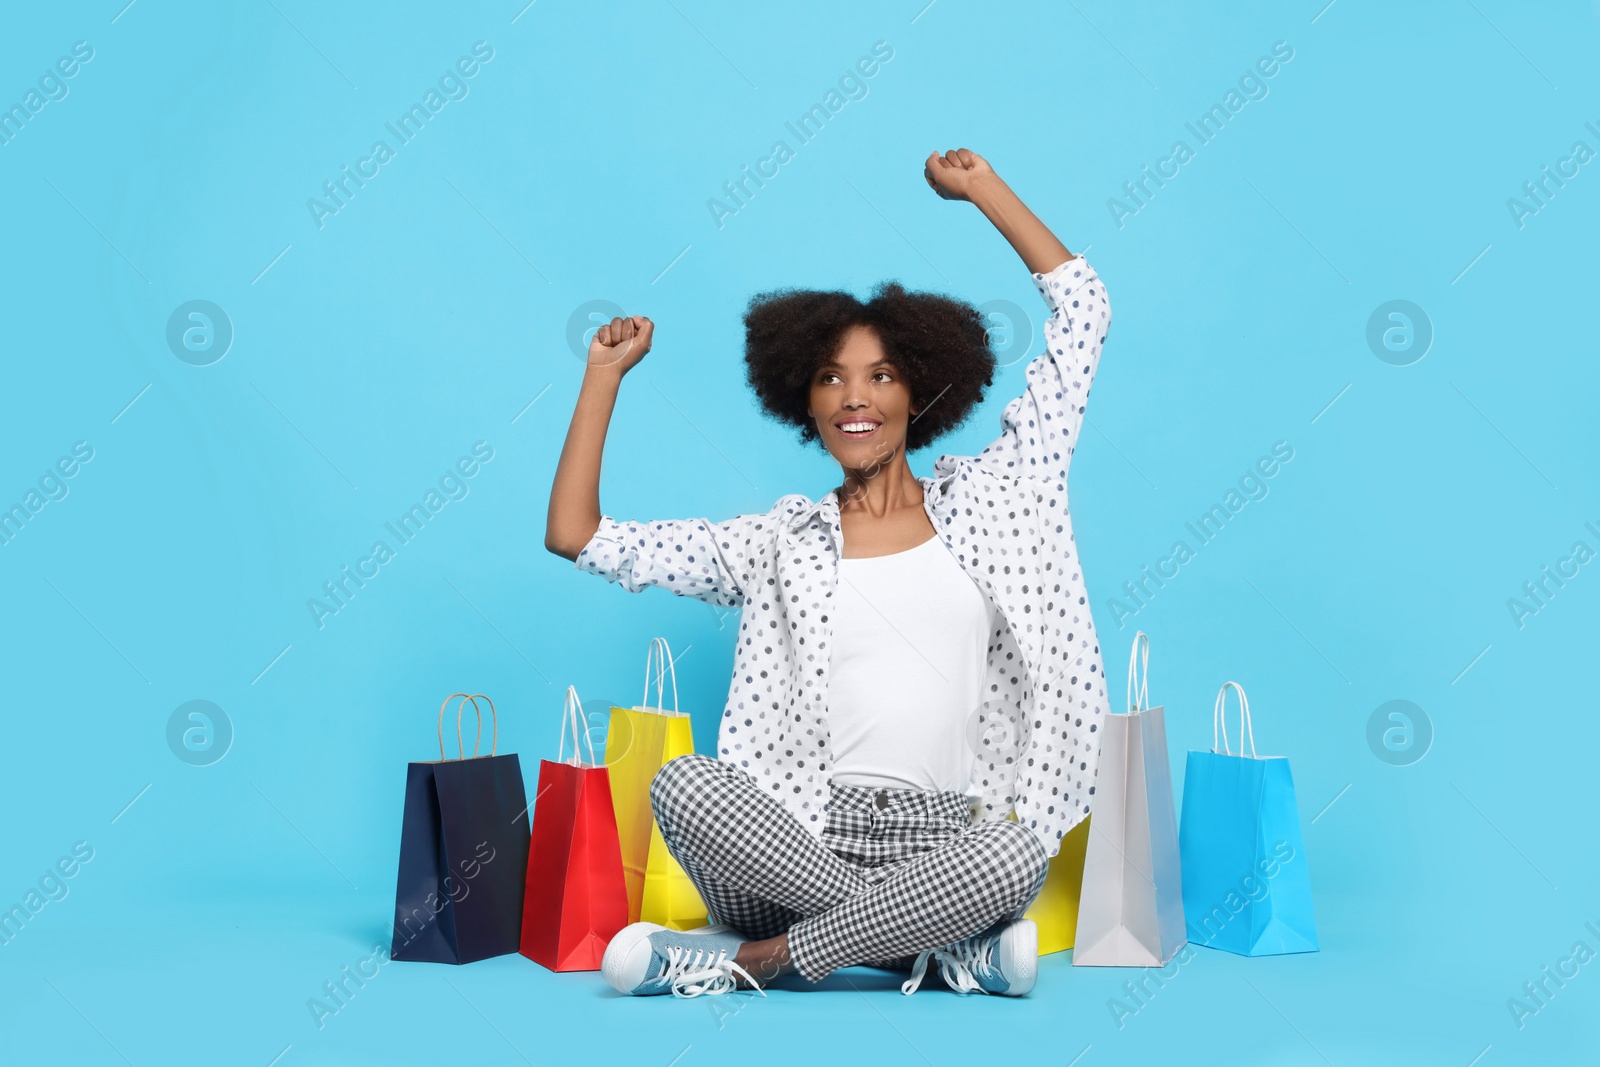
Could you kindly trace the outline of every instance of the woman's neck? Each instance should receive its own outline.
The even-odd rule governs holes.
[[[837,491],[841,513],[854,513],[864,517],[883,518],[900,509],[922,507],[923,495],[922,486],[902,455],[897,458],[897,462],[880,467],[857,470],[846,469],[844,483]]]

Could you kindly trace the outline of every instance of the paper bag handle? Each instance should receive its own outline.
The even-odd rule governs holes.
[[[473,758],[479,758],[478,753],[481,742],[481,710],[476,699],[481,698],[490,705],[493,727],[491,757],[496,753],[498,740],[498,726],[497,713],[491,700],[484,694],[469,694],[457,692],[447,697],[440,707],[438,727],[441,762],[446,761],[443,727],[445,709],[451,700],[457,697],[463,698],[458,706],[456,730],[458,742],[458,760],[467,758],[464,752],[464,740],[461,733],[461,719],[466,703],[470,701],[474,707],[477,723]]]
[[[1134,638],[1129,660],[1127,688],[1128,709],[1129,713],[1149,709],[1148,700],[1148,676],[1149,638],[1143,631],[1138,631]],[[1138,681],[1135,686],[1136,664]]]
[[[1227,693],[1230,687],[1237,691],[1241,710],[1240,758],[1244,756],[1245,740],[1248,735],[1250,751],[1250,758],[1257,758],[1253,735],[1253,730],[1247,698],[1244,690],[1237,683],[1230,680],[1224,683],[1219,691],[1214,707],[1214,735],[1213,752],[1217,749],[1219,733],[1224,754],[1233,755],[1228,745],[1225,721],[1225,708]]]
[[[644,691],[640,708],[653,707],[665,711],[663,704],[665,678],[666,674],[671,673],[674,698],[672,713],[678,714],[678,696],[676,683],[675,664],[671,656],[669,645],[665,638],[657,637],[652,641],[647,658]],[[657,677],[657,702],[652,706],[648,701],[648,696],[651,668],[656,664],[658,647],[661,654],[661,664]]]
[[[585,766],[581,759],[581,753],[578,748],[578,735],[582,735],[588,745],[590,758],[589,766],[597,765],[592,741],[583,719],[581,702],[574,686],[569,685],[566,692],[561,727],[561,736],[558,748],[558,761],[579,767]],[[568,722],[572,723],[574,738],[574,756],[569,760],[562,759]]]

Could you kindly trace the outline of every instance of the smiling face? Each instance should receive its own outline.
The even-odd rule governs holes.
[[[888,359],[873,328],[857,324],[844,331],[838,353],[815,373],[810,388],[808,414],[815,420],[817,431],[830,453],[845,469],[859,470],[884,462],[903,448],[909,422],[915,414],[910,386]]]

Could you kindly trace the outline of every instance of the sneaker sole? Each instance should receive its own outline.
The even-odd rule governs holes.
[[[1007,962],[1006,973],[1013,976],[1005,995],[1020,996],[1028,994],[1036,983],[1038,968],[1038,926],[1033,920],[1023,919],[1010,924],[1001,934],[999,947],[1003,957]]]
[[[620,993],[631,994],[643,976],[642,972],[652,950],[649,940],[649,934],[665,928],[659,924],[644,922],[636,922],[622,929],[608,943],[602,958],[602,975],[609,985]],[[624,984],[626,975],[637,972],[640,976],[631,984]]]

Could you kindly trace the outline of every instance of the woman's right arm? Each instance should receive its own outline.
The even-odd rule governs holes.
[[[651,349],[654,324],[646,317],[634,316],[602,325],[591,342],[581,390],[553,480],[544,545],[548,551],[574,561],[597,532],[603,516],[598,493],[603,451],[609,424],[623,377]]]
[[[650,349],[654,327],[649,319],[637,316],[603,325],[591,344],[584,380],[553,483],[545,542],[547,550],[573,561],[577,567],[635,593],[655,585],[678,595],[729,608],[743,606],[745,590],[758,580],[759,562],[771,556],[768,546],[780,528],[784,516],[808,501],[794,493],[781,499],[769,512],[743,514],[722,522],[697,519],[644,521],[615,519],[601,510],[598,489],[604,442],[622,378]]]

